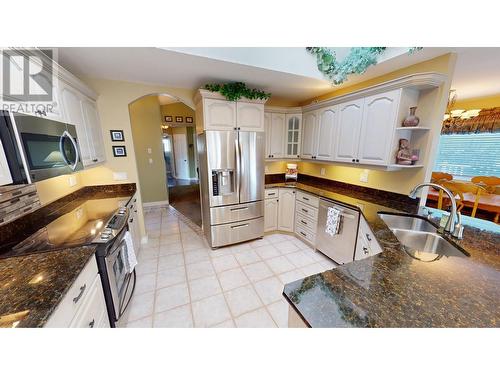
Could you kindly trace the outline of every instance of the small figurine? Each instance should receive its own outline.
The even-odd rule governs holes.
[[[400,139],[399,142],[399,148],[396,157],[396,162],[397,164],[406,165],[411,165],[412,163],[412,154],[411,154],[409,141],[406,139]]]

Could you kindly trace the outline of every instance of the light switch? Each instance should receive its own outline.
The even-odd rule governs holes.
[[[153,164],[153,159],[151,158],[148,159],[149,163],[149,164]]]
[[[321,168],[320,171],[321,176],[325,176],[326,172],[325,168]]]
[[[69,176],[68,183],[70,187],[72,187],[76,185],[77,184],[77,180],[76,176]]]
[[[265,173],[268,173],[269,171],[269,170],[268,166],[265,166]]]
[[[151,148],[147,148],[147,152],[148,154],[152,154],[152,149]]]
[[[117,181],[122,180],[127,180],[128,178],[128,176],[126,172],[113,172],[113,179]]]
[[[359,177],[360,182],[364,182],[367,183],[368,181],[369,171],[368,169],[364,169],[360,174],[360,179]]]

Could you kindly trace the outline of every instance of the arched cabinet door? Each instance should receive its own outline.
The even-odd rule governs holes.
[[[356,100],[338,104],[338,113],[339,117],[335,148],[335,160],[343,162],[353,162],[357,157],[359,142],[359,137],[363,115],[363,104],[365,99],[361,98]]]
[[[237,102],[237,117],[236,126],[242,131],[251,131],[264,132],[264,104],[241,102]]]
[[[317,150],[316,155],[318,160],[325,160],[329,161],[334,159],[335,139],[337,123],[338,123],[338,111],[337,106],[332,106],[330,107],[319,109],[318,120],[318,131]]]
[[[215,99],[204,99],[204,126],[206,130],[234,130],[236,127],[236,103],[230,101]]]
[[[358,155],[359,163],[363,164],[384,165],[388,165],[390,160],[391,145],[394,131],[400,94],[400,89],[385,93],[376,95],[365,98],[364,110],[359,142]]]
[[[317,120],[318,116],[316,111],[311,111],[313,112],[308,112],[303,115],[302,137],[301,150],[301,155],[300,153],[302,159],[312,159],[316,156],[317,142]]]

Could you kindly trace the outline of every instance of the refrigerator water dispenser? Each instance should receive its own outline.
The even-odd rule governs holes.
[[[234,181],[235,175],[235,171],[231,169],[226,169],[222,170],[212,170],[212,190],[213,196],[230,195],[234,194],[234,188],[235,184]]]

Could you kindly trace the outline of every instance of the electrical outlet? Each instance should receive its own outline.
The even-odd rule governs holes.
[[[127,180],[128,178],[128,176],[126,172],[113,172],[113,179],[117,181],[122,180]]]
[[[151,148],[147,148],[147,152],[148,154],[152,154],[152,149]]]
[[[75,213],[76,215],[76,219],[79,220],[83,215],[83,210],[82,208],[78,208]]]
[[[321,176],[325,176],[326,172],[325,168],[321,168],[320,171]]]
[[[77,180],[76,176],[69,176],[68,183],[70,187],[72,187],[76,185],[77,184]]]
[[[265,173],[268,173],[269,171],[269,170],[268,166],[265,166]]]
[[[360,182],[368,183],[366,182],[368,182],[369,170],[365,169],[360,173],[360,179],[359,177]]]
[[[149,163],[149,164],[153,164],[153,159],[151,158],[148,159]]]

